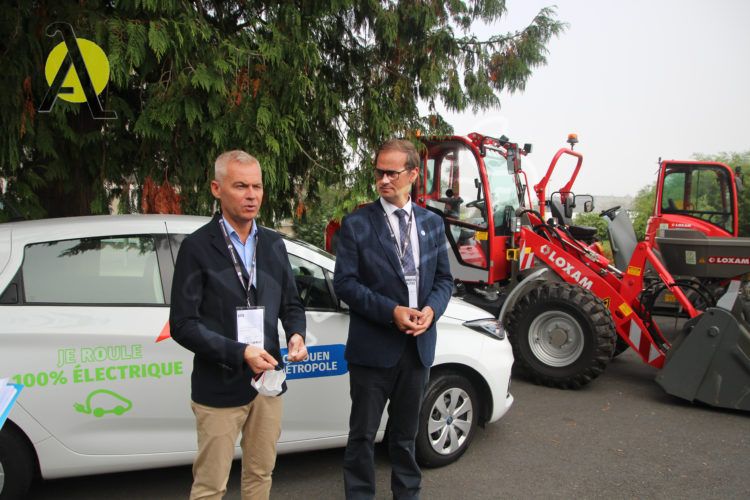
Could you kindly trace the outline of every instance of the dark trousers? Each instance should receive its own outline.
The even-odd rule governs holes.
[[[350,395],[352,402],[349,433],[344,460],[345,495],[348,500],[373,499],[375,494],[374,441],[386,402],[390,400],[388,410],[389,415],[388,442],[390,459],[392,467],[391,490],[395,499],[418,499],[421,487],[421,472],[415,460],[415,439],[417,435],[420,409],[425,387],[429,377],[429,367],[424,367],[418,357],[416,339],[410,338],[399,362],[392,368],[377,368],[353,364],[348,365],[350,380]]]

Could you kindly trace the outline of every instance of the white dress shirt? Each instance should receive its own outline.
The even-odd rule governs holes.
[[[400,208],[390,203],[381,197],[380,202],[387,216],[395,237],[396,242],[400,242],[399,216],[394,213]],[[412,218],[412,221],[408,248],[413,252],[415,267],[419,273],[420,253],[417,224],[416,218]],[[406,221],[411,216],[413,207],[411,199],[402,208],[407,212]],[[401,254],[399,249],[396,254]]]

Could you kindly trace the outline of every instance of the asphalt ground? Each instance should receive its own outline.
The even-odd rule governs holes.
[[[632,351],[627,351],[611,362],[604,374],[580,391],[566,391],[538,386],[514,376],[511,389],[516,403],[504,418],[479,430],[466,454],[459,461],[447,467],[423,470],[423,499],[564,498],[643,498],[750,499],[750,414],[692,404],[667,395],[653,380],[657,370],[647,365]],[[186,499],[191,481],[191,470],[188,466],[153,470],[46,481],[35,484],[31,499]],[[342,448],[279,456],[274,474],[271,498],[343,499]],[[379,445],[376,457],[377,498],[390,498],[390,470],[385,449]],[[234,462],[226,499],[239,499],[239,462]]]

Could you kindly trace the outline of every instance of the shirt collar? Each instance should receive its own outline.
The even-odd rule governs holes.
[[[394,212],[400,208],[392,204],[381,197],[380,200],[382,206],[386,214],[389,216],[393,215]],[[408,217],[411,213],[412,209],[411,197],[408,202],[402,207],[406,212]]]
[[[222,221],[226,228],[230,239],[236,240],[242,242],[236,230],[231,226],[226,219],[222,215]],[[255,235],[257,232],[257,225],[253,219],[251,229],[248,238],[248,240],[255,237]]]

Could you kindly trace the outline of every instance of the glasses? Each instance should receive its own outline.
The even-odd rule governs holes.
[[[400,174],[405,172],[409,170],[408,168],[398,171],[391,171],[375,168],[374,171],[375,178],[379,180],[383,178],[383,177],[387,175],[389,179],[393,181],[398,179]]]

